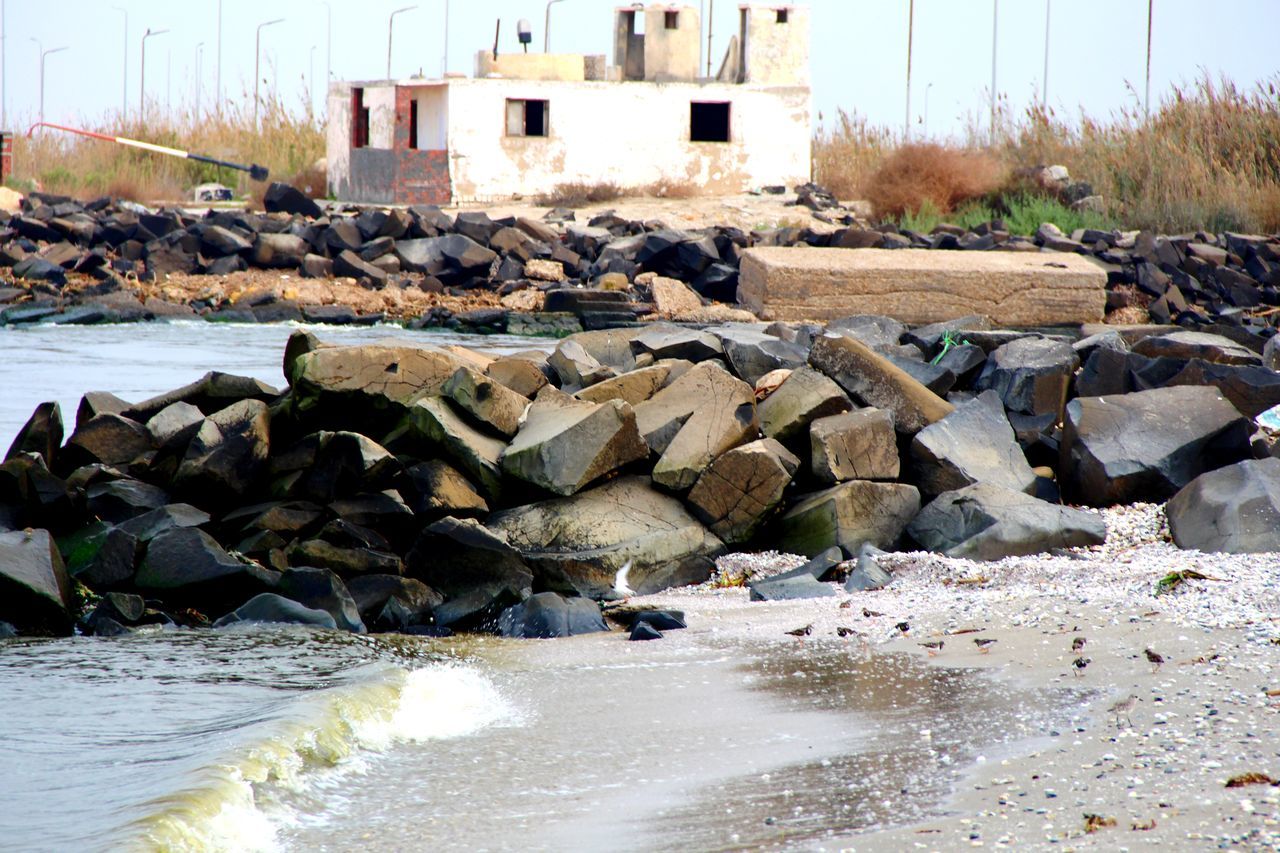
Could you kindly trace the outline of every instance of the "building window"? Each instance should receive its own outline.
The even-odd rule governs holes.
[[[780,24],[784,24],[788,23],[788,10],[784,8],[776,9],[776,23]]]
[[[549,100],[508,99],[506,103],[506,132],[507,136],[545,137],[549,136]]]
[[[670,30],[674,30],[678,29],[679,23],[679,11],[665,11],[664,18],[665,29]]]
[[[694,142],[730,142],[730,102],[692,102],[690,112],[690,140]]]
[[[411,149],[418,149],[418,137],[419,107],[418,100],[415,98],[410,100],[409,128],[408,129],[408,147]]]
[[[369,138],[370,112],[364,103],[364,88],[355,86],[352,90],[352,148],[362,148],[368,146]]]

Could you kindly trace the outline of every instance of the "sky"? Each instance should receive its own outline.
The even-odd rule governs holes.
[[[219,11],[221,5],[221,86],[224,98],[252,103],[256,27],[269,20],[285,19],[261,30],[260,80],[298,108],[310,97],[321,112],[327,71],[336,79],[372,79],[387,75],[388,14],[409,0],[260,0],[4,0],[4,98],[7,129],[21,132],[40,115],[40,50],[66,49],[45,56],[44,115],[47,121],[80,126],[98,124],[108,113],[137,112],[140,95],[141,42],[147,29],[169,31],[147,39],[145,92],[151,108],[183,109],[208,108],[217,96]],[[911,108],[912,136],[947,137],[988,116],[992,69],[992,23],[997,19],[996,90],[1015,114],[1041,98],[1044,77],[1046,4],[1051,3],[1047,102],[1061,115],[1102,117],[1142,104],[1146,53],[1147,0],[915,0]],[[908,0],[812,0],[811,67],[815,121],[830,124],[841,108],[865,117],[873,124],[901,129],[905,123]],[[1153,102],[1206,73],[1248,86],[1280,75],[1280,0],[1153,0],[1151,88]],[[492,46],[496,20],[502,20],[501,50],[517,51],[516,21],[523,16],[533,24],[533,48],[542,50],[546,6],[542,0],[451,0],[449,11],[448,70],[472,74],[477,50]],[[438,75],[444,60],[445,0],[425,0],[395,18],[391,76]],[[552,52],[610,53],[614,0],[563,0],[551,8]],[[685,0],[695,6],[713,7],[713,65],[717,67],[736,24],[737,2]]]

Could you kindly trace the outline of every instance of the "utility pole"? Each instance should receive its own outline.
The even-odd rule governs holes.
[[[1051,8],[1052,0],[1046,0],[1045,33],[1044,60],[1044,67],[1042,79],[1042,111],[1047,112],[1048,75],[1049,71],[1050,32],[1051,14]]]
[[[548,0],[546,5],[544,27],[544,53],[549,53],[550,18],[551,10],[551,6],[564,0]]]
[[[906,104],[904,126],[904,142],[909,141],[910,136],[911,92],[912,50],[914,14],[914,0],[909,1],[909,16],[906,73]]]
[[[998,12],[999,0],[993,0],[993,26],[992,51],[991,109],[990,124],[991,144],[995,144],[996,136],[996,121],[997,99],[996,93],[997,79],[997,55],[998,33]]]
[[[1148,13],[1146,63],[1144,108],[1147,116],[1149,117],[1150,111],[1150,87],[1151,71],[1152,37],[1153,0],[1148,0]]]
[[[260,76],[259,70],[260,64],[260,42],[261,32],[263,28],[282,22],[285,19],[281,18],[261,23],[256,27],[255,42],[255,65],[254,78],[255,82],[254,97],[254,123],[255,129],[260,129],[259,116],[260,100],[259,96]]]
[[[145,71],[146,41],[150,37],[168,33],[168,29],[164,29],[152,31],[149,27],[145,32],[141,42],[140,90],[139,111],[139,118],[145,120]]]
[[[122,60],[122,105],[121,120],[122,126],[127,120],[127,96],[128,84],[127,75],[128,65],[127,58],[128,52],[127,48],[128,40],[128,13],[127,9],[120,7],[113,7],[114,10],[122,12],[124,16],[124,26]]]

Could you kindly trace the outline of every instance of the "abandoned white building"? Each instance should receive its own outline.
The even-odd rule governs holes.
[[[327,156],[330,193],[340,200],[375,203],[435,203],[488,202],[549,192],[563,182],[610,183],[623,187],[691,184],[708,193],[733,193],[767,185],[792,185],[809,179],[811,146],[808,9],[800,5],[740,5],[740,23],[715,77],[699,77],[701,21],[694,5],[637,5],[615,9],[613,64],[600,55],[479,52],[474,75],[332,83],[328,96]]]

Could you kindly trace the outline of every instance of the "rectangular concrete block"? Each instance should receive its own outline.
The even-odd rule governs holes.
[[[751,248],[742,254],[738,301],[764,319],[786,321],[827,321],[854,314],[882,314],[910,323],[932,323],[974,314],[987,315],[999,326],[1044,326],[1098,322],[1104,318],[1106,273],[1081,255],[1052,252],[1031,253],[990,251],[900,250],[795,247]]]

